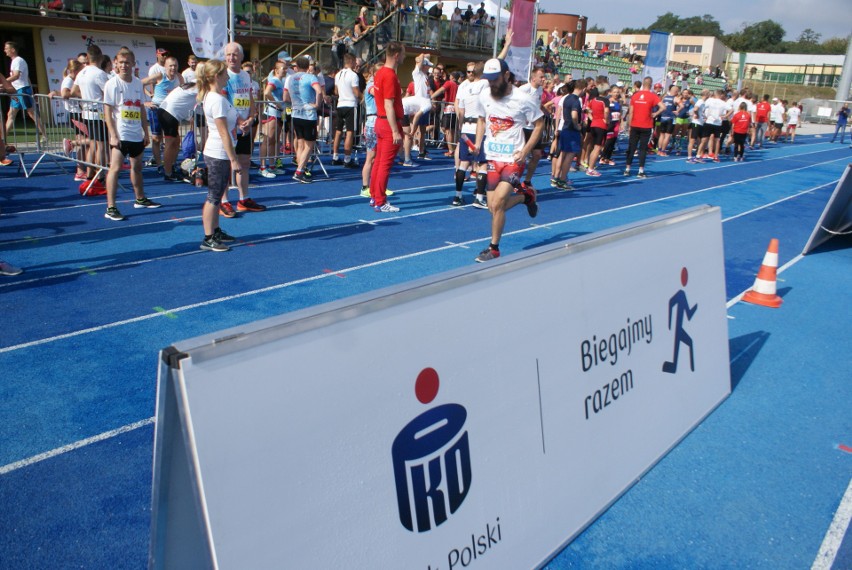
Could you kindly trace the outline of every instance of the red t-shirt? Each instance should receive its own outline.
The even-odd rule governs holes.
[[[630,102],[632,112],[631,127],[652,129],[654,125],[652,115],[655,108],[660,104],[660,99],[656,94],[651,91],[640,90],[633,95]]]
[[[768,122],[768,120],[771,108],[770,103],[763,101],[758,103],[756,107],[756,122],[760,123],[764,123]]]
[[[597,98],[593,99],[589,99],[588,106],[591,112],[591,127],[594,128],[607,129],[607,125],[605,119],[605,114],[606,104],[600,99]]]
[[[731,121],[733,132],[737,134],[747,134],[751,121],[750,114],[746,111],[739,111],[732,117]]]
[[[458,84],[451,80],[447,80],[443,85],[444,91],[444,103],[451,104],[455,102],[456,97],[458,89]]]
[[[374,93],[378,117],[385,117],[385,99],[392,99],[395,114],[398,121],[403,117],[403,112],[401,87],[397,75],[393,69],[385,65],[377,71],[374,78]]]

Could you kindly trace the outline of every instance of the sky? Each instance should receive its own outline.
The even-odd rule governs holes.
[[[569,0],[540,0],[541,7],[549,13],[561,13],[576,14],[588,17],[589,27],[596,24],[609,32],[618,33],[622,28],[648,26],[656,20],[657,16],[670,12],[682,18],[709,14],[717,20],[725,33],[731,33],[740,29],[744,23],[751,24],[770,19],[780,23],[786,33],[785,40],[795,41],[804,29],[810,28],[822,35],[820,41],[835,37],[845,37],[852,33],[852,2],[848,0],[714,0],[702,3],[696,3],[668,0],[653,2],[632,1],[628,2],[573,2]]]

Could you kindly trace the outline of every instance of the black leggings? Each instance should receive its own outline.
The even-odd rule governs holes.
[[[734,157],[743,157],[745,145],[747,137],[747,133],[733,133],[734,149]]]
[[[639,168],[644,170],[648,144],[653,130],[649,128],[642,128],[630,127],[629,140],[626,161],[626,166],[630,167],[632,163],[633,157],[638,145],[639,159]]]
[[[602,152],[601,158],[611,161],[617,139],[617,135],[614,137],[607,138]]]

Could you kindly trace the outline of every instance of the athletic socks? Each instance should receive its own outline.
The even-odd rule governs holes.
[[[456,192],[460,196],[462,192],[463,185],[466,177],[466,171],[462,170],[456,170],[455,177]]]

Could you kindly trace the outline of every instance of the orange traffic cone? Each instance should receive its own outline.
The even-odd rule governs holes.
[[[775,308],[779,308],[783,301],[781,297],[776,294],[776,272],[778,264],[778,239],[773,238],[770,243],[752,289],[747,292],[742,299],[743,301],[759,305]]]

